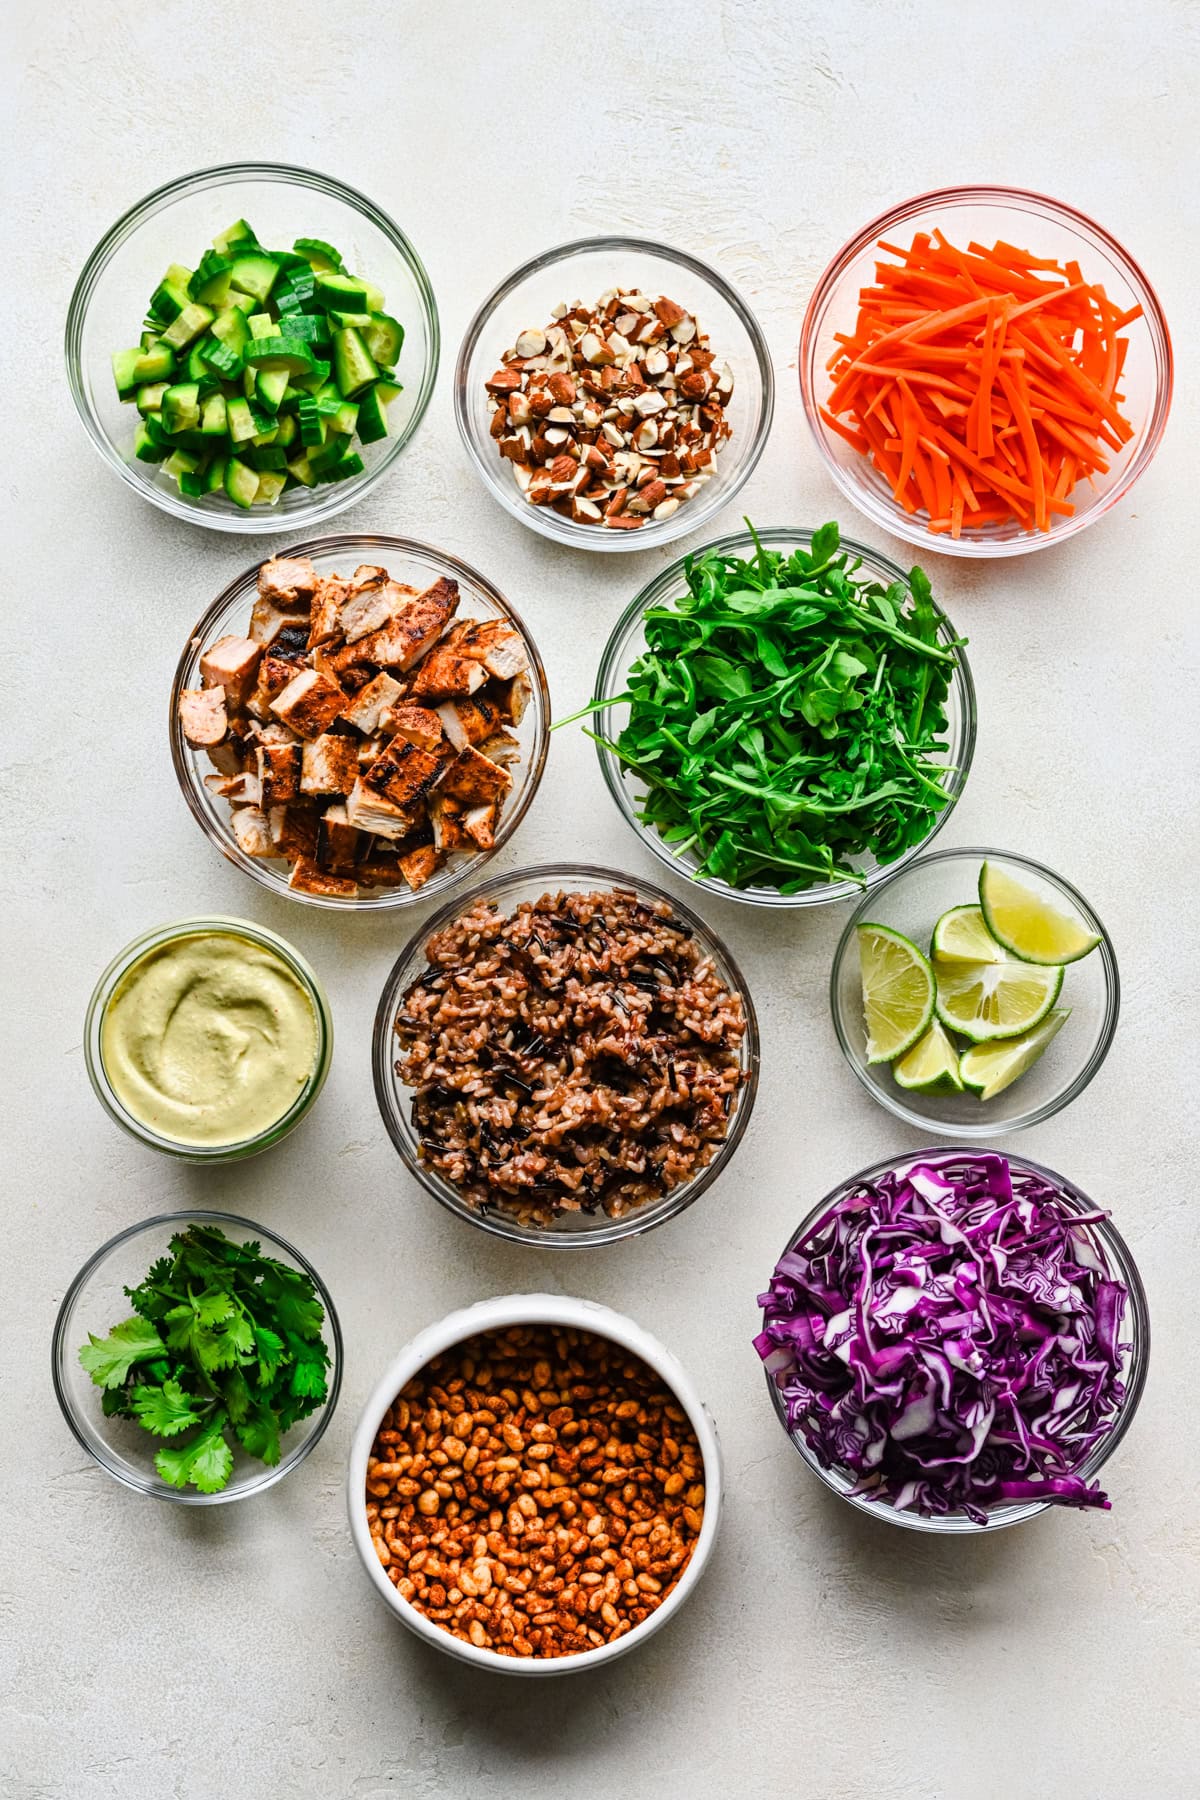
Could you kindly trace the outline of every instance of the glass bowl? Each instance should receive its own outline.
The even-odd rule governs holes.
[[[687,905],[649,882],[610,869],[579,864],[545,864],[480,883],[427,920],[402,951],[387,980],[375,1016],[372,1053],[376,1097],[387,1132],[409,1171],[440,1204],[478,1228],[511,1241],[559,1249],[577,1249],[612,1243],[644,1233],[681,1213],[705,1192],[727,1166],[747,1129],[756,1095],[760,1062],[759,1030],[754,1006],[741,971],[720,939]],[[467,1203],[458,1189],[426,1165],[420,1157],[420,1139],[410,1115],[410,1093],[395,1070],[395,1022],[405,994],[427,967],[426,940],[482,897],[508,912],[524,901],[535,901],[548,892],[583,892],[612,886],[635,892],[642,901],[666,901],[713,962],[723,985],[741,998],[746,1027],[741,1043],[741,1067],[744,1079],[728,1133],[709,1162],[691,1178],[661,1197],[614,1219],[603,1213],[566,1215],[549,1227],[522,1223],[499,1210],[477,1208]]]
[[[604,744],[595,745],[603,778],[624,819],[658,860],[681,876],[690,877],[695,887],[744,904],[785,909],[825,904],[868,892],[921,853],[946,823],[965,785],[973,756],[977,726],[975,689],[965,651],[958,650],[958,664],[947,693],[947,771],[942,782],[952,796],[923,840],[890,864],[880,865],[870,856],[855,858],[865,872],[865,883],[833,882],[787,895],[767,886],[734,887],[717,877],[695,875],[700,860],[692,851],[680,856],[637,816],[645,789]],[[619,704],[630,665],[646,646],[643,618],[649,609],[672,602],[683,587],[686,562],[712,552],[743,555],[754,550],[754,540],[748,532],[738,532],[691,551],[652,578],[625,610],[605,646],[597,674],[593,697],[607,701],[590,722],[597,734],[615,743],[628,720],[628,706]],[[862,571],[886,585],[899,580],[907,586],[908,573],[879,552],[843,536],[840,548],[861,561]],[[786,553],[810,545],[813,533],[807,529],[767,528],[756,531],[758,542]],[[939,637],[948,644],[958,635],[935,599]]]
[[[127,485],[164,512],[218,530],[255,536],[292,530],[330,518],[364,497],[408,443],[423,418],[433,390],[440,350],[438,314],[430,283],[418,255],[398,226],[367,197],[322,173],[271,163],[235,163],[197,171],[158,188],[118,219],[89,256],[75,288],[67,316],[65,354],[72,397],[96,449]],[[383,290],[388,311],[404,325],[405,338],[397,369],[404,389],[389,408],[389,437],[357,448],[365,466],[362,473],[343,482],[288,490],[276,505],[243,510],[224,494],[187,499],[158,465],[143,463],[132,455],[136,409],[118,399],[112,375],[111,353],[135,341],[150,295],[170,263],[198,257],[211,238],[243,216],[267,242],[289,247],[297,236],[318,236],[335,245],[351,265]]]
[[[1173,361],[1169,331],[1156,295],[1139,266],[1107,232],[1073,208],[1031,191],[987,185],[945,188],[920,195],[870,221],[837,255],[817,282],[804,317],[799,348],[800,387],[807,420],[823,460],[837,486],[873,523],[930,553],[992,559],[1030,552],[1064,541],[1109,511],[1137,480],[1157,452],[1172,399]],[[1125,411],[1136,435],[1120,454],[1114,453],[1109,472],[1079,484],[1072,496],[1077,511],[1071,516],[1057,515],[1049,532],[1025,529],[1015,521],[965,528],[958,539],[931,531],[920,515],[906,514],[875,467],[825,423],[819,411],[832,387],[825,364],[837,348],[833,334],[853,328],[860,288],[873,283],[878,241],[882,238],[907,246],[915,232],[941,227],[953,242],[1007,240],[1040,255],[1080,261],[1085,279],[1102,282],[1112,300],[1124,310],[1140,302],[1145,314],[1127,330],[1129,346],[1122,384],[1126,396]]]
[[[1131,1340],[1121,1366],[1127,1394],[1112,1428],[1074,1472],[1087,1480],[1094,1478],[1116,1449],[1132,1422],[1146,1381],[1150,1347],[1150,1325],[1147,1299],[1140,1275],[1125,1240],[1107,1218],[1081,1229],[1128,1290],[1128,1304],[1121,1332]],[[928,1517],[853,1494],[854,1480],[843,1469],[824,1469],[800,1430],[788,1430],[784,1400],[769,1370],[763,1372],[777,1418],[806,1464],[831,1491],[869,1517],[903,1528],[942,1535],[975,1535],[1024,1522],[1051,1509],[1051,1503],[1040,1501],[1012,1501],[990,1508],[986,1527],[957,1512]],[[940,1147],[886,1159],[859,1172],[831,1191],[805,1219],[785,1246],[785,1254],[809,1236],[831,1208],[851,1196],[862,1184],[925,1162],[931,1166],[977,1155],[977,1149]],[[1054,1184],[1071,1210],[1082,1215],[1098,1210],[1094,1201],[1059,1174],[1035,1162],[1006,1151],[1002,1153],[1013,1169],[1031,1172]]]
[[[1081,894],[1064,879],[1037,862],[1006,851],[971,847],[938,851],[922,858],[886,881],[860,904],[847,924],[835,953],[830,982],[830,1000],[834,1026],[847,1062],[872,1097],[893,1114],[921,1130],[931,1130],[961,1140],[987,1139],[1041,1122],[1066,1106],[1087,1086],[1107,1055],[1118,1022],[1120,990],[1116,956],[1104,926]],[[856,927],[866,922],[886,925],[904,934],[926,952],[936,920],[952,906],[976,904],[979,869],[983,861],[998,863],[1060,910],[1076,912],[1102,941],[1091,954],[1065,967],[1060,1005],[1071,1009],[1071,1016],[1031,1069],[993,1099],[984,1103],[971,1093],[920,1094],[897,1087],[888,1064],[868,1065],[865,1060],[865,1033]]]
[[[769,350],[756,319],[735,289],[715,270],[685,252],[649,240],[617,235],[582,239],[556,247],[516,269],[485,298],[466,331],[455,370],[455,409],[460,435],[482,481],[505,510],[528,527],[561,544],[601,552],[646,551],[700,529],[740,491],[763,453],[773,414],[774,382]],[[618,282],[670,296],[694,313],[719,362],[728,360],[736,381],[726,414],[733,433],[714,461],[715,474],[670,519],[649,522],[635,531],[619,531],[578,523],[524,499],[490,435],[486,382],[522,329],[546,324],[555,305],[581,300],[589,304]]]
[[[499,1674],[543,1678],[600,1668],[643,1644],[674,1616],[698,1584],[715,1544],[722,1504],[722,1458],[715,1424],[693,1381],[672,1353],[634,1320],[593,1301],[560,1295],[525,1293],[485,1299],[427,1326],[394,1358],[371,1393],[353,1432],[347,1480],[347,1503],[352,1539],[369,1580],[392,1615],[426,1643],[462,1662]],[[382,1419],[409,1381],[430,1361],[470,1337],[519,1325],[557,1325],[611,1340],[637,1356],[661,1378],[687,1416],[702,1452],[706,1493],[702,1528],[686,1567],[662,1606],[623,1636],[585,1652],[551,1658],[503,1656],[455,1637],[412,1605],[387,1577],[375,1549],[366,1512],[368,1463]]]
[[[155,1498],[189,1506],[212,1506],[240,1500],[272,1487],[299,1465],[318,1444],[336,1408],[342,1377],[343,1345],[340,1325],[330,1295],[314,1268],[294,1247],[259,1224],[239,1216],[200,1208],[164,1214],[128,1227],[99,1248],[74,1278],[60,1305],[52,1335],[51,1369],[55,1392],[67,1424],[83,1449],[122,1485]],[[166,1253],[171,1235],[190,1224],[214,1225],[229,1235],[258,1241],[264,1253],[303,1272],[312,1281],[325,1314],[323,1332],[330,1355],[327,1402],[284,1435],[280,1462],[271,1468],[235,1449],[233,1471],[226,1487],[209,1495],[163,1483],[153,1466],[157,1441],[134,1420],[103,1416],[100,1391],[79,1364],[77,1350],[91,1332],[101,1337],[132,1311],[122,1289],[138,1285],[155,1259]]]
[[[540,654],[520,616],[495,586],[471,566],[444,551],[414,540],[372,534],[343,534],[308,540],[276,552],[280,557],[309,556],[319,574],[350,573],[361,563],[385,566],[394,580],[424,589],[443,575],[458,582],[462,597],[458,619],[505,619],[520,632],[528,657],[532,694],[520,724],[512,728],[521,745],[520,760],[512,766],[513,784],[496,828],[494,848],[452,857],[420,889],[386,888],[347,898],[306,893],[288,886],[286,862],[246,856],[232,834],[229,804],[205,788],[203,777],[214,772],[203,751],[196,751],[185,741],[177,712],[180,691],[200,686],[199,663],[204,649],[224,633],[244,634],[256,593],[257,562],[227,585],[189,635],[171,689],[169,727],[172,760],[187,805],[210,840],[230,862],[272,893],[298,903],[336,911],[381,910],[425,902],[459,883],[508,843],[536,794],[546,760],[550,714],[549,690]]]
[[[333,1053],[333,1020],[327,997],[312,967],[286,940],[262,926],[237,918],[222,916],[191,917],[146,932],[124,948],[107,967],[93,991],[85,1021],[84,1052],[88,1074],[97,1097],[115,1123],[144,1145],[190,1163],[216,1164],[241,1160],[261,1153],[286,1137],[309,1112],[325,1083]],[[126,973],[146,954],[180,937],[218,933],[242,938],[278,956],[293,973],[312,1003],[317,1032],[317,1049],[310,1077],[291,1107],[265,1130],[244,1141],[215,1145],[184,1144],[156,1132],[125,1107],[108,1077],[102,1054],[102,1032],[107,1005]]]

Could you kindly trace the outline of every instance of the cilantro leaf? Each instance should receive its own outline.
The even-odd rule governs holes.
[[[285,1346],[282,1337],[266,1327],[257,1325],[253,1326],[253,1336],[257,1355],[259,1384],[264,1387],[273,1379],[285,1356]]]
[[[176,1446],[165,1446],[156,1454],[155,1465],[161,1479],[169,1485],[181,1489],[192,1483],[201,1493],[215,1493],[226,1485],[233,1466],[232,1451],[224,1436],[226,1415],[223,1409],[215,1413],[207,1426],[188,1443]]]
[[[164,1347],[158,1332],[153,1324],[135,1315],[114,1326],[106,1338],[100,1339],[89,1332],[89,1343],[78,1350],[79,1362],[97,1386],[107,1389],[118,1387],[127,1380],[131,1369],[138,1362],[161,1354]]]
[[[280,1430],[275,1414],[263,1406],[255,1406],[251,1412],[235,1426],[239,1440],[248,1453],[258,1458],[270,1467],[279,1462],[281,1451]]]
[[[168,1379],[158,1387],[138,1385],[133,1388],[131,1399],[132,1409],[143,1427],[156,1435],[171,1437],[201,1421],[203,1414],[197,1407],[195,1397],[185,1392],[177,1381]]]

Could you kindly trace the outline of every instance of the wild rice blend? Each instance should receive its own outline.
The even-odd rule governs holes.
[[[746,1028],[742,1004],[665,902],[643,902],[630,890],[548,894],[506,916],[486,898],[431,937],[426,948],[430,966],[405,994],[397,1022],[399,1078],[415,1091],[411,1109],[423,1160],[476,1206],[504,1211],[523,1223],[545,1225],[571,1211],[619,1216],[689,1180],[710,1161],[726,1134],[743,1079],[740,1044]]]

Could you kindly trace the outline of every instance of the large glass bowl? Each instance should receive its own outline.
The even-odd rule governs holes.
[[[1137,263],[1107,231],[1070,206],[1026,190],[987,185],[938,189],[918,196],[872,220],[839,251],[816,284],[803,321],[799,352],[800,386],[806,417],[819,451],[836,485],[874,524],[930,553],[976,558],[1004,557],[1043,549],[1073,536],[1112,509],[1149,465],[1159,445],[1172,399],[1173,363],[1170,335],[1157,296]],[[907,248],[914,233],[938,228],[961,247],[972,239],[1011,242],[1038,255],[1079,261],[1085,280],[1102,282],[1111,300],[1123,310],[1140,303],[1145,314],[1127,329],[1129,347],[1122,383],[1124,411],[1136,434],[1120,453],[1112,452],[1109,472],[1079,484],[1071,497],[1077,510],[1070,516],[1056,515],[1049,532],[1027,529],[1012,521],[965,528],[959,538],[931,531],[920,514],[906,514],[873,464],[830,428],[818,411],[832,389],[826,363],[837,348],[834,334],[854,329],[860,289],[873,283],[880,238]]]
[[[200,170],[156,189],[117,220],[89,256],[74,291],[67,318],[65,349],[70,390],[83,423],[104,460],[132,490],[171,515],[221,531],[263,535],[313,526],[363,499],[404,448],[421,422],[432,393],[440,351],[439,319],[430,283],[418,255],[398,226],[368,198],[323,173],[273,163],[237,163]],[[111,353],[136,342],[148,300],[169,264],[197,259],[212,238],[242,216],[267,244],[287,249],[298,236],[321,238],[339,248],[348,265],[383,290],[387,311],[402,324],[406,335],[396,370],[404,389],[388,409],[389,437],[355,449],[365,464],[362,474],[339,483],[289,489],[276,505],[243,510],[221,492],[193,500],[180,494],[174,479],[132,455],[137,409],[118,400],[112,374]]]
[[[1074,1472],[1090,1482],[1115,1451],[1133,1420],[1145,1385],[1150,1347],[1150,1325],[1147,1299],[1140,1275],[1125,1240],[1107,1218],[1081,1228],[1082,1233],[1129,1292],[1121,1336],[1131,1344],[1123,1359],[1122,1376],[1127,1390],[1120,1411],[1110,1430]],[[843,1469],[823,1467],[799,1428],[789,1431],[784,1399],[769,1369],[763,1372],[777,1418],[807,1466],[834,1493],[871,1518],[912,1530],[943,1535],[975,1535],[1018,1524],[1050,1510],[1050,1502],[1016,1500],[989,1508],[987,1525],[983,1527],[959,1511],[929,1517],[853,1494],[854,1479]],[[978,1150],[940,1147],[886,1159],[861,1171],[833,1189],[803,1221],[784,1248],[786,1253],[804,1241],[830,1211],[866,1183],[924,1162],[932,1166],[977,1155]],[[1053,1184],[1070,1210],[1082,1216],[1099,1210],[1095,1202],[1054,1170],[1004,1151],[1011,1168],[1032,1172]]]
[[[835,954],[830,981],[830,1002],[835,1030],[847,1062],[872,1097],[893,1114],[919,1129],[933,1131],[962,1140],[991,1138],[1039,1123],[1065,1107],[1087,1087],[1109,1051],[1119,1016],[1120,988],[1115,952],[1104,926],[1083,896],[1067,880],[1035,861],[1006,851],[972,847],[943,850],[924,856],[888,880],[860,904],[848,922]],[[986,1103],[970,1092],[923,1094],[898,1087],[887,1064],[867,1064],[857,926],[867,922],[882,924],[902,933],[928,954],[932,931],[940,915],[955,906],[977,903],[979,870],[984,860],[1000,865],[1059,911],[1077,914],[1101,942],[1088,956],[1066,966],[1058,1006],[1070,1009],[1070,1017],[1031,1069]]]
[[[862,866],[866,883],[832,882],[787,895],[769,886],[734,887],[717,877],[696,875],[699,859],[691,850],[681,856],[638,817],[644,786],[602,742],[596,745],[602,776],[624,819],[659,861],[679,874],[692,877],[695,887],[750,905],[788,909],[817,905],[857,896],[874,888],[922,852],[946,822],[965,785],[974,751],[976,732],[976,693],[965,652],[960,649],[947,696],[947,769],[941,780],[951,799],[936,817],[926,837],[893,862],[883,866],[867,855],[854,860]],[[616,743],[629,717],[629,705],[620,703],[630,666],[646,647],[644,619],[649,609],[672,602],[685,587],[685,562],[709,553],[752,555],[755,541],[748,532],[738,532],[691,551],[658,574],[638,593],[618,622],[606,644],[596,677],[594,697],[608,702],[588,723],[598,736]],[[886,585],[898,581],[907,585],[908,573],[879,552],[843,536],[840,549],[861,560],[861,573]],[[759,543],[786,553],[810,545],[813,533],[807,529],[765,528],[756,532]],[[939,639],[948,644],[958,635],[936,602]]]
[[[400,955],[387,980],[376,1012],[372,1054],[376,1097],[386,1129],[409,1172],[437,1201],[461,1218],[491,1234],[517,1242],[558,1249],[577,1249],[612,1243],[644,1233],[681,1213],[707,1190],[728,1165],[749,1124],[758,1084],[760,1049],[756,1013],[743,976],[727,948],[703,920],[676,897],[646,881],[605,868],[571,864],[547,864],[486,880],[424,922]],[[549,892],[587,892],[615,887],[635,892],[643,901],[666,900],[709,958],[727,989],[741,998],[746,1028],[741,1043],[741,1068],[744,1078],[728,1133],[704,1168],[668,1193],[615,1219],[605,1214],[566,1214],[550,1226],[523,1224],[502,1210],[478,1208],[420,1158],[420,1139],[411,1116],[412,1090],[404,1085],[396,1070],[395,1021],[408,990],[428,967],[425,946],[431,936],[484,897],[506,913]]]
[[[122,1485],[151,1497],[188,1506],[213,1506],[240,1500],[276,1485],[316,1448],[336,1408],[342,1378],[343,1344],[339,1321],[331,1297],[316,1271],[299,1251],[261,1225],[236,1215],[199,1208],[160,1215],[125,1229],[99,1248],[75,1277],[62,1300],[54,1327],[51,1355],[53,1385],[66,1422],[83,1449]],[[322,1332],[330,1355],[327,1401],[283,1436],[281,1460],[271,1467],[235,1449],[233,1471],[226,1487],[213,1494],[171,1487],[160,1479],[153,1462],[159,1441],[133,1420],[103,1416],[100,1390],[79,1364],[77,1351],[91,1333],[101,1338],[132,1311],[123,1289],[141,1283],[155,1259],[166,1254],[171,1236],[191,1224],[215,1225],[231,1238],[258,1241],[264,1254],[303,1272],[312,1281],[325,1314]]]
[[[497,825],[493,850],[454,854],[416,893],[403,886],[364,891],[351,898],[311,894],[289,887],[287,862],[246,856],[232,834],[230,805],[204,787],[204,776],[214,771],[206,756],[186,743],[179,720],[178,701],[181,690],[200,687],[199,661],[206,647],[225,633],[244,635],[256,592],[257,563],[236,577],[220,594],[189,635],[171,689],[169,727],[172,761],[187,804],[206,835],[227,859],[273,893],[299,903],[335,911],[382,910],[426,902],[458,884],[508,843],[536,794],[547,754],[550,711],[549,692],[540,654],[520,616],[494,585],[475,569],[446,552],[414,540],[369,534],[345,534],[313,539],[277,552],[281,556],[309,556],[319,574],[351,574],[360,563],[384,566],[395,581],[424,589],[442,576],[458,581],[462,599],[457,618],[501,618],[519,630],[527,652],[532,695],[521,723],[513,729],[520,743],[520,760],[511,766],[513,781]]]
[[[717,271],[686,252],[659,243],[628,236],[602,236],[575,241],[553,248],[516,269],[487,296],[472,319],[460,348],[455,374],[455,411],[461,438],[483,483],[504,509],[526,526],[562,545],[602,552],[648,551],[699,530],[737,494],[753,471],[765,446],[773,414],[774,384],[769,350],[757,321],[741,296]],[[733,433],[715,458],[712,476],[670,519],[649,522],[637,530],[623,531],[579,523],[524,498],[490,434],[486,383],[523,328],[545,325],[558,303],[593,302],[618,283],[669,296],[694,314],[719,363],[728,360],[736,381],[726,415]]]

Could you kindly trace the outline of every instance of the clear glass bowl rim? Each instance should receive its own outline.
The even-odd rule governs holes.
[[[1107,1057],[1120,1018],[1120,978],[1110,933],[1081,892],[1063,876],[1035,859],[994,847],[965,846],[944,848],[913,860],[859,903],[844,929],[833,958],[829,989],[831,1017],[840,1047],[848,1065],[872,1098],[895,1116],[920,1130],[940,1129],[932,1119],[907,1107],[901,1089],[876,1088],[868,1079],[849,1042],[839,1002],[839,977],[858,925],[866,921],[868,905],[877,901],[893,880],[899,881],[930,864],[960,860],[981,862],[991,859],[1030,871],[1062,889],[1077,906],[1086,923],[1101,937],[1097,949],[1105,975],[1105,1015],[1093,1050],[1083,1069],[1057,1094],[1022,1116],[999,1123],[984,1119],[976,1129],[958,1122],[946,1127],[947,1135],[982,1141],[989,1136],[1024,1129],[1048,1119],[1073,1101],[1089,1084]]]
[[[416,433],[432,398],[441,352],[440,323],[434,292],[421,259],[402,229],[367,196],[330,175],[298,165],[253,161],[214,165],[195,170],[158,186],[123,213],[90,252],[73,290],[66,317],[64,355],[72,399],[89,438],[103,459],[135,493],[174,517],[238,535],[266,535],[324,521],[365,497]],[[208,514],[180,496],[137,480],[92,412],[81,376],[81,347],[84,322],[95,287],[113,257],[146,219],[180,196],[242,180],[290,183],[322,192],[362,215],[389,240],[409,269],[420,297],[429,349],[412,411],[403,431],[388,440],[386,449],[363,475],[346,482],[328,485],[323,496],[302,512],[292,511],[282,523],[269,507],[260,516]]]
[[[93,1090],[112,1120],[131,1136],[151,1148],[193,1163],[220,1164],[254,1155],[282,1140],[307,1114],[323,1088],[332,1059],[334,1040],[332,1011],[322,985],[311,965],[286,939],[260,924],[232,915],[196,915],[148,929],[127,944],[109,962],[94,987],[84,1019],[84,1058]],[[102,1057],[100,1038],[106,1007],[123,975],[148,953],[178,938],[207,933],[242,937],[277,955],[300,981],[313,1005],[318,1041],[312,1070],[302,1092],[284,1114],[263,1131],[250,1138],[226,1144],[208,1146],[179,1143],[152,1130],[122,1105],[109,1079]]]
[[[1104,515],[1123,498],[1152,461],[1164,433],[1173,398],[1174,356],[1169,327],[1156,291],[1139,264],[1113,235],[1078,208],[1035,190],[996,184],[974,184],[931,189],[885,210],[860,229],[829,261],[813,288],[802,323],[798,356],[798,373],[805,418],[827,471],[841,492],[874,523],[929,553],[962,557],[995,558],[1031,553],[1060,543]],[[829,294],[846,267],[876,240],[910,217],[937,205],[968,204],[974,201],[1030,203],[1058,217],[1064,224],[1098,238],[1145,296],[1145,319],[1163,368],[1149,424],[1127,460],[1123,472],[1099,504],[1062,520],[1050,531],[1000,543],[970,538],[954,540],[947,534],[932,534],[880,493],[874,506],[866,492],[848,478],[829,452],[809,369],[811,340]]]
[[[530,258],[503,278],[482,301],[466,329],[457,357],[454,376],[454,412],[460,436],[469,457],[488,490],[511,515],[540,534],[569,547],[601,552],[643,551],[669,543],[702,527],[737,495],[755,469],[767,444],[774,413],[775,394],[773,365],[767,342],[756,317],[738,291],[715,268],[685,250],[647,238],[618,233],[571,240]],[[526,279],[573,256],[609,251],[649,255],[676,263],[713,287],[742,323],[751,343],[761,388],[757,417],[743,462],[727,488],[721,489],[700,504],[686,503],[672,519],[650,524],[635,532],[593,530],[575,525],[547,508],[533,506],[500,477],[505,472],[499,458],[487,459],[473,432],[468,387],[469,363],[498,306]]]
[[[1075,1471],[1086,1479],[1096,1475],[1117,1448],[1132,1422],[1146,1384],[1150,1350],[1150,1326],[1148,1301],[1140,1273],[1124,1237],[1106,1214],[1087,1229],[1096,1234],[1111,1265],[1128,1288],[1129,1306],[1124,1328],[1132,1334],[1125,1399],[1112,1429]],[[928,1517],[843,1492],[804,1441],[788,1429],[783,1399],[770,1371],[762,1370],[777,1419],[801,1459],[830,1492],[868,1516],[902,1528],[947,1536],[977,1536],[1015,1525],[1050,1511],[1055,1503],[1022,1501],[991,1508],[987,1525],[979,1526],[960,1513]],[[1082,1189],[1051,1168],[1008,1150],[989,1151],[979,1143],[931,1147],[886,1157],[839,1183],[807,1214],[780,1252],[785,1255],[807,1236],[835,1204],[859,1186],[890,1171],[959,1159],[976,1160],[984,1154],[998,1154],[1018,1169],[1027,1170],[1049,1181],[1071,1209],[1082,1215],[1101,1210]]]
[[[269,1489],[305,1460],[324,1435],[339,1400],[345,1351],[340,1322],[329,1291],[311,1263],[286,1238],[243,1216],[200,1207],[158,1214],[124,1228],[96,1249],[72,1280],[57,1310],[51,1345],[51,1375],[60,1410],[75,1439],[89,1456],[125,1487],[150,1497],[190,1506],[229,1504]],[[165,1230],[168,1238],[176,1229],[190,1223],[213,1224],[226,1231],[241,1230],[260,1240],[268,1252],[280,1248],[313,1282],[324,1310],[331,1354],[328,1396],[309,1433],[289,1452],[285,1449],[277,1465],[263,1467],[263,1474],[232,1492],[227,1488],[211,1494],[171,1489],[152,1480],[140,1481],[108,1460],[84,1435],[59,1370],[70,1350],[65,1341],[68,1315],[80,1292],[110,1254],[139,1235]]]
[[[761,1043],[756,1010],[742,971],[718,933],[684,901],[648,880],[601,866],[579,863],[548,863],[514,869],[454,897],[427,919],[403,946],[386,979],[376,1011],[372,1037],[372,1064],[376,1099],[385,1128],[405,1167],[431,1196],[460,1219],[492,1235],[533,1247],[572,1250],[612,1244],[644,1233],[678,1216],[705,1192],[730,1161],[748,1127],[757,1092],[761,1062]],[[730,1130],[709,1162],[693,1177],[659,1201],[655,1217],[644,1217],[651,1207],[637,1208],[594,1229],[567,1231],[521,1225],[500,1212],[484,1213],[470,1207],[455,1190],[419,1161],[396,1117],[402,1105],[398,1093],[411,1094],[394,1073],[391,1021],[402,973],[429,937],[482,897],[492,898],[503,907],[515,889],[545,883],[543,891],[551,891],[556,883],[577,892],[592,884],[634,890],[640,897],[666,901],[712,953],[723,981],[741,997],[745,1022],[741,1057],[744,1076]]]
[[[273,553],[276,557],[329,556],[377,550],[429,559],[478,588],[519,631],[529,658],[529,671],[539,698],[541,726],[534,742],[524,789],[516,802],[501,814],[493,849],[477,851],[463,864],[441,892],[472,875],[501,850],[513,836],[536,796],[548,756],[551,716],[549,687],[538,645],[515,607],[486,576],[454,554],[422,541],[372,533],[334,533],[296,543]],[[173,765],[184,799],[206,836],[233,865],[278,898],[336,913],[396,910],[430,899],[424,889],[387,888],[351,899],[310,894],[288,887],[286,882],[240,852],[228,831],[217,832],[199,796],[200,781],[179,724],[178,701],[197,642],[205,643],[225,610],[241,597],[250,602],[261,558],[230,580],[190,632],[175,671],[170,695],[168,727]]]
[[[959,683],[963,747],[950,801],[937,817],[927,837],[895,861],[869,871],[863,886],[843,881],[785,896],[768,888],[740,890],[710,876],[695,878],[654,832],[639,822],[617,758],[598,742],[595,747],[603,779],[622,816],[654,856],[694,888],[743,904],[784,910],[831,903],[868,894],[919,857],[947,823],[966,786],[972,764],[977,734],[977,699],[969,661],[965,650],[960,648],[952,684]],[[687,562],[714,553],[725,554],[754,549],[754,535],[763,544],[780,547],[810,544],[816,528],[765,527],[754,532],[735,532],[695,547],[652,576],[621,614],[605,645],[595,678],[593,698],[605,697],[606,705],[593,716],[601,720],[623,687],[627,669],[618,669],[627,637],[649,606],[665,598],[667,589],[682,582]],[[909,574],[884,553],[842,535],[839,549],[861,559],[866,570],[909,585]],[[948,639],[958,635],[937,598],[933,601],[941,633]]]

